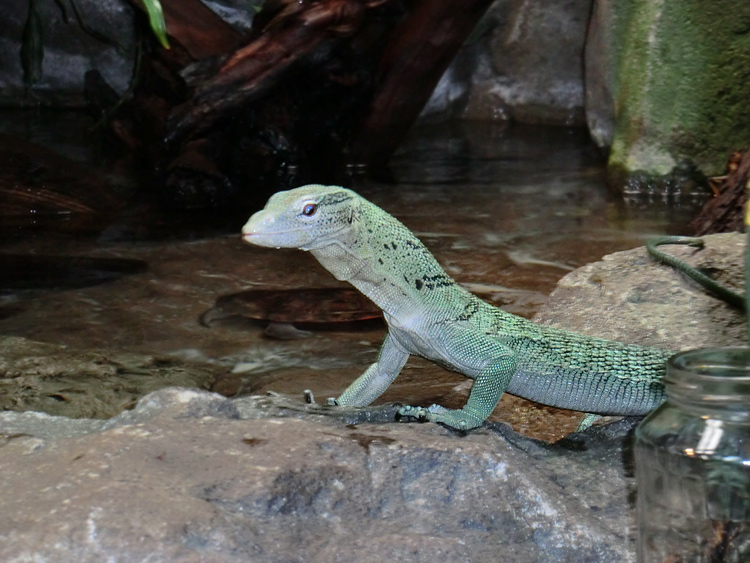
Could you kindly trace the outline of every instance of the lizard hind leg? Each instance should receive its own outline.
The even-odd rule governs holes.
[[[428,408],[405,406],[399,410],[399,416],[440,423],[458,430],[468,430],[479,427],[490,415],[508,386],[517,366],[517,361],[515,353],[507,347],[492,342],[501,348],[500,353],[496,350],[494,359],[486,363],[476,378],[466,405],[460,409],[450,409],[437,405],[433,405]]]

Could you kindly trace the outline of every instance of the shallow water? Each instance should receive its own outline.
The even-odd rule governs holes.
[[[315,332],[307,339],[273,340],[262,335],[262,323],[231,319],[205,327],[198,320],[219,296],[256,288],[296,288],[341,286],[310,255],[298,251],[263,249],[242,244],[237,233],[196,225],[196,216],[169,222],[170,231],[138,225],[140,213],[158,225],[167,224],[140,200],[138,187],[148,176],[87,145],[92,136],[74,134],[63,120],[63,151],[68,155],[102,167],[122,192],[133,191],[134,197],[122,216],[96,238],[40,231],[16,231],[0,240],[0,253],[66,256],[137,260],[147,267],[107,277],[93,275],[97,284],[45,283],[22,286],[0,280],[0,334],[18,336],[85,349],[100,348],[183,358],[226,367],[227,374],[215,382],[214,389],[228,395],[274,391],[299,395],[309,387],[320,399],[340,393],[375,357],[385,329],[380,323]],[[391,163],[393,182],[381,183],[355,178],[352,187],[399,218],[422,239],[452,276],[491,303],[530,318],[561,276],[610,252],[637,247],[650,235],[682,230],[697,202],[680,200],[623,201],[606,190],[602,158],[583,132],[543,127],[505,127],[489,124],[467,124],[459,126],[416,129]],[[460,406],[465,399],[467,379],[415,358],[381,400]],[[506,397],[493,418],[511,422],[518,431],[552,440],[575,428],[577,416]],[[10,130],[54,147],[56,136],[38,122],[34,125]],[[79,276],[93,276],[84,266]]]

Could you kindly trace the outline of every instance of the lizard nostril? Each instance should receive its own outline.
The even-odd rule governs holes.
[[[242,236],[247,237],[264,231],[274,224],[275,220],[272,214],[267,213],[264,209],[252,215],[242,229]]]

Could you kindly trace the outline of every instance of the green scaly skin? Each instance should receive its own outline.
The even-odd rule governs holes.
[[[395,379],[411,354],[419,355],[476,380],[465,407],[453,411],[435,404],[428,408],[405,406],[400,411],[401,416],[438,422],[463,431],[478,427],[492,412],[504,391],[547,405],[598,414],[644,415],[664,401],[662,380],[669,351],[594,338],[537,324],[493,307],[459,286],[442,268],[421,242],[398,220],[350,190],[334,186],[309,185],[273,195],[264,209],[252,216],[242,230],[244,241],[264,247],[295,248],[309,251],[338,279],[350,282],[382,309],[389,329],[377,360],[332,403],[337,405],[366,406],[382,394]]]

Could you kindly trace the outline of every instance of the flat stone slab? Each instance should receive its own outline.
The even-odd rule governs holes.
[[[0,484],[0,561],[202,561],[206,562],[263,561],[497,561],[500,553],[505,562],[556,561],[632,561],[633,521],[628,498],[629,480],[622,465],[622,444],[632,428],[632,421],[592,431],[552,446],[520,436],[496,423],[464,436],[433,424],[343,424],[341,418],[326,415],[334,409],[305,405],[279,397],[256,397],[232,400],[207,392],[167,388],[144,397],[135,409],[108,421],[75,420],[36,413],[0,413],[0,470],[5,477]],[[362,410],[345,413],[343,421],[361,419]]]
[[[60,416],[95,418],[110,418],[134,406],[141,397],[160,388],[177,386],[208,389],[217,376],[228,371],[223,366],[206,363],[187,362],[173,357],[141,354],[109,350],[82,350],[54,344],[33,341],[25,338],[0,335],[0,409],[20,411],[34,410]]]

